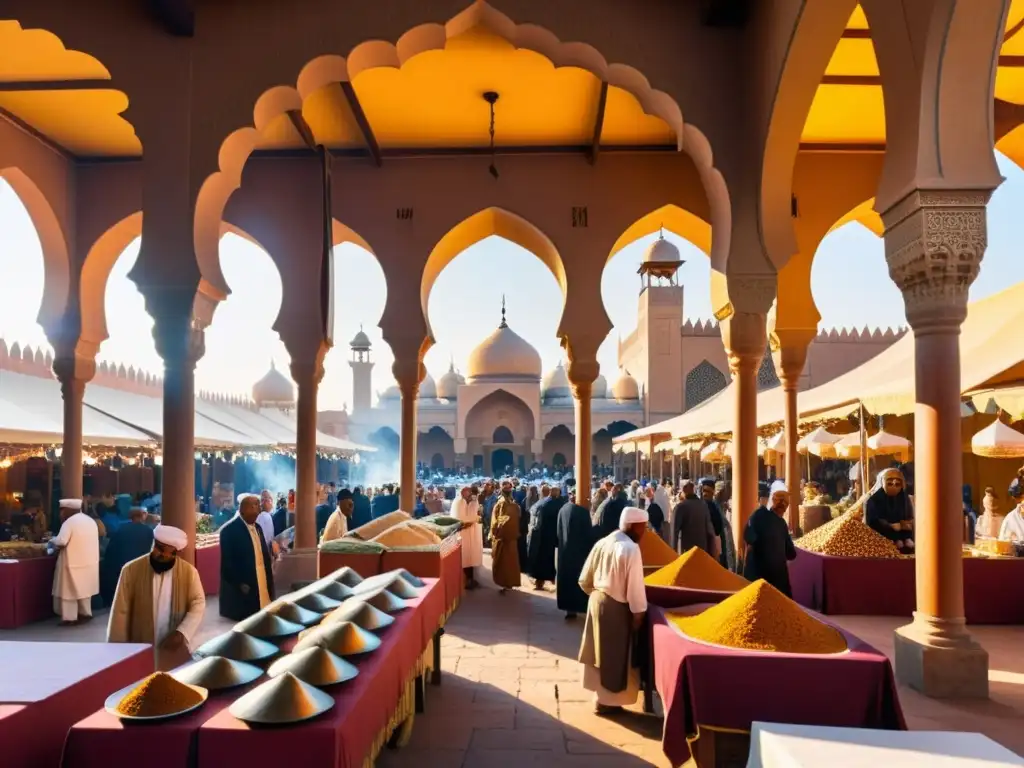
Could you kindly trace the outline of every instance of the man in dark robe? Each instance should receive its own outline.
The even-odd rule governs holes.
[[[277,506],[275,510],[272,514],[272,519],[275,537],[279,535],[289,528],[289,516],[286,499],[280,496],[277,501]]]
[[[771,487],[769,493],[770,509],[762,504],[749,519],[744,533],[745,549],[743,576],[752,582],[758,579],[763,579],[787,596],[792,597],[787,561],[794,559],[797,555],[784,515],[789,505],[789,494],[786,485],[778,480]]]
[[[372,499],[371,506],[371,518],[376,519],[399,509],[399,496],[396,494],[392,485],[387,485],[382,489],[384,493],[378,494]],[[406,511],[411,513],[411,509]]]
[[[556,575],[555,556],[558,540],[557,528],[559,511],[565,502],[558,486],[552,486],[546,499],[536,506],[536,516],[531,515],[531,523],[528,541],[529,574],[534,580],[534,590],[543,590],[545,582],[554,580]]]
[[[372,520],[371,505],[370,499],[364,494],[361,487],[356,487],[353,492],[353,499],[354,505],[352,515],[349,522],[352,530],[368,523]]]
[[[612,488],[609,496],[599,507],[596,514],[597,521],[594,533],[594,541],[599,540],[619,530],[619,519],[628,502],[627,496],[624,487],[621,483],[615,483]]]
[[[671,545],[681,555],[696,546],[704,550],[714,557],[718,557],[720,544],[711,521],[711,514],[707,504],[696,496],[694,484],[691,480],[685,480],[682,489],[684,499],[674,507],[672,513],[671,528],[672,532]]]
[[[714,498],[715,482],[712,478],[705,478],[700,481],[701,491],[701,497],[708,507],[714,531],[720,542],[719,563],[728,568],[727,562],[726,547],[724,536],[725,524],[724,518]]]
[[[556,584],[557,608],[566,612],[566,620],[572,620],[587,610],[588,598],[579,585],[580,575],[594,542],[592,526],[588,509],[576,503],[565,503],[559,511],[557,525],[557,540],[558,555]]]
[[[100,565],[100,593],[104,605],[111,606],[121,571],[124,565],[133,560],[149,553],[152,548],[154,539],[153,530],[143,522],[146,516],[145,510],[141,508],[133,508],[129,513],[129,521],[118,526],[111,536]]]
[[[270,549],[256,520],[260,512],[260,499],[254,495],[246,495],[240,501],[239,514],[222,527],[220,531],[221,558],[219,610],[221,616],[238,621],[245,619],[268,605],[275,598]]]
[[[891,541],[902,551],[908,553],[914,552],[913,510],[907,494],[903,475],[898,469],[892,468],[881,471],[874,488],[865,505],[865,523]]]

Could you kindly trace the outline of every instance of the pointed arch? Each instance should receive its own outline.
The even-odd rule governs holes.
[[[608,255],[609,260],[623,248],[641,238],[659,231],[661,227],[687,240],[710,257],[712,248],[712,225],[702,218],[674,204],[668,204],[645,215],[636,221],[619,236]]]

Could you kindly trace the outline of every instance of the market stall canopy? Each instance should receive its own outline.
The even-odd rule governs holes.
[[[778,457],[785,454],[785,432],[781,431],[764,441],[762,451],[762,455],[765,462],[772,463],[776,461]]]
[[[973,454],[984,457],[1002,459],[1013,458],[1024,458],[1024,434],[1003,423],[998,417],[994,422],[974,435],[971,442]]]
[[[810,453],[821,458],[834,458],[836,454],[835,445],[842,437],[832,434],[822,427],[818,427],[797,442],[797,451],[802,454]]]
[[[703,448],[700,453],[701,461],[707,463],[725,463],[730,461],[729,444],[723,441],[714,441]]]
[[[846,417],[862,404],[869,413],[902,415],[912,413],[915,405],[914,334],[907,334],[891,346],[860,366],[826,383],[798,394],[799,415],[803,421]],[[960,334],[961,389],[963,393],[1016,385],[1024,381],[1024,347],[1019,342],[1020,328],[1024,326],[1024,286],[1022,282],[984,299],[970,303]],[[622,435],[615,442],[628,442],[646,434],[687,439],[697,435],[723,436],[731,434],[733,427],[732,404],[735,399],[732,382],[714,397],[681,415]],[[785,412],[785,394],[780,386],[759,393],[757,400],[757,419],[759,427],[782,423]]]
[[[902,463],[909,462],[912,445],[910,440],[881,430],[868,438],[867,444],[870,455],[877,456],[895,456],[898,461]]]

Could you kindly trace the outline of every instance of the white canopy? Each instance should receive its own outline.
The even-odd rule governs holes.
[[[989,458],[1024,458],[1024,435],[1005,424],[998,417],[994,422],[974,435],[971,442],[973,454]]]
[[[834,458],[836,454],[835,444],[842,438],[831,433],[822,427],[818,427],[797,442],[797,451],[802,454],[810,453],[822,458]]]

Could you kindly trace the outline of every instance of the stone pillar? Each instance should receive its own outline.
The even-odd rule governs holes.
[[[758,504],[757,374],[766,349],[766,314],[740,312],[732,315],[720,324],[734,384],[734,418],[732,466],[733,486],[732,519],[733,533],[739,561],[744,556],[743,535],[746,523]]]
[[[323,354],[317,360],[293,360],[290,367],[292,376],[297,385],[296,420],[296,501],[294,550],[314,550],[317,545],[317,537],[315,509],[317,505],[316,480],[317,448],[316,436],[318,387],[324,375]]]
[[[195,402],[194,368],[204,353],[204,331],[195,323],[190,315],[156,317],[153,331],[157,350],[164,362],[165,372],[163,387],[163,458],[161,492],[161,518],[164,523],[181,529],[188,535],[189,547],[178,555],[190,562],[194,562],[195,529],[195,450],[194,446]]]
[[[72,354],[58,357],[53,361],[53,370],[61,385],[63,404],[63,440],[61,456],[61,493],[63,498],[83,498],[83,402],[86,385],[95,376],[95,358]]]
[[[987,191],[935,191],[915,190],[884,213],[886,257],[890,274],[903,293],[907,317],[915,337],[915,522],[917,607],[912,623],[895,630],[895,660],[898,680],[933,697],[988,697],[988,653],[972,639],[965,627],[962,554],[960,370],[959,333],[966,314],[969,287],[977,275],[986,245],[986,215]]]
[[[801,378],[806,362],[808,348],[816,333],[816,328],[799,331],[777,329],[769,335],[769,345],[772,351],[773,359],[785,396],[785,419],[784,424],[785,436],[784,477],[793,499],[799,499],[801,472],[797,444],[799,440],[798,425],[798,392]],[[791,532],[795,530],[798,515],[795,501],[791,506],[788,520]]]
[[[596,360],[571,359],[568,367],[567,374],[574,395],[575,415],[575,447],[576,503],[589,508],[591,497],[592,467],[591,463],[592,449],[592,386],[599,373],[599,366]]]
[[[400,448],[399,459],[400,509],[411,514],[415,505],[416,464],[418,441],[417,414],[418,389],[425,373],[420,354],[414,353],[397,354],[392,368],[401,396]]]

